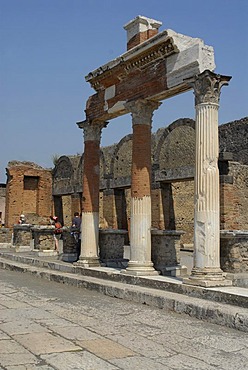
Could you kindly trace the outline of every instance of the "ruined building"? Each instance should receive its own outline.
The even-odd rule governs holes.
[[[83,130],[84,140],[83,156],[61,156],[52,171],[10,164],[8,171],[6,226],[11,226],[21,211],[44,223],[53,210],[65,225],[70,225],[72,214],[76,211],[82,211],[82,235],[81,252],[78,265],[84,267],[98,266],[100,262],[98,249],[99,241],[99,229],[123,229],[128,231],[125,242],[130,244],[130,258],[125,273],[133,275],[157,275],[153,257],[158,244],[166,245],[165,239],[175,235],[175,231],[183,230],[180,236],[181,247],[195,249],[194,266],[187,283],[205,286],[228,285],[220,265],[220,235],[228,240],[226,249],[235,254],[233,269],[248,270],[247,257],[247,246],[235,253],[230,246],[228,230],[248,230],[247,210],[248,206],[248,178],[247,117],[218,127],[218,110],[222,85],[228,85],[231,77],[214,73],[215,66],[213,48],[204,44],[202,40],[179,34],[171,30],[157,32],[162,23],[145,17],[138,16],[124,27],[127,32],[127,52],[90,73],[85,77],[95,91],[86,104],[86,119],[78,123],[78,127]],[[195,97],[196,119],[182,118],[165,128],[159,129],[155,134],[151,133],[152,116],[163,100],[192,89]],[[124,137],[118,144],[100,149],[101,132],[110,120],[124,114],[132,114],[133,134]],[[22,196],[21,201],[17,199],[15,187]],[[32,198],[32,208],[27,207]]]

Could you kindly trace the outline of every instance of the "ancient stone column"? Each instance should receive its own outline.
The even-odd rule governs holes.
[[[99,266],[98,239],[99,241],[99,192],[100,170],[100,141],[102,128],[106,126],[106,123],[90,124],[86,121],[78,123],[78,126],[84,130],[84,154],[83,177],[82,211],[81,253],[77,264],[86,267]]]
[[[218,158],[219,152],[218,129],[218,114],[220,91],[222,86],[227,84],[231,77],[225,76],[221,76],[206,70],[195,78],[193,85],[195,97],[196,119],[196,157],[195,180],[195,198],[194,243],[194,266],[192,270],[190,278],[184,282],[202,286],[207,286],[230,285],[223,276],[223,272],[220,268],[220,230],[219,181]]]
[[[126,103],[125,107],[131,112],[133,128],[132,157],[131,202],[131,221],[130,228],[131,233],[130,237],[131,257],[126,270],[123,270],[123,273],[135,275],[152,275],[159,274],[154,269],[151,260],[151,127],[153,111],[159,107],[160,103],[144,100],[139,100]]]

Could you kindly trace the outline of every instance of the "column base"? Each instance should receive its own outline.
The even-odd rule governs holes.
[[[40,250],[34,249],[35,254],[39,256],[40,257],[53,257],[58,256],[58,252],[55,250]]]
[[[136,276],[156,276],[160,274],[160,272],[155,270],[152,262],[150,263],[144,264],[140,264],[130,261],[129,260],[128,267],[125,269],[121,270],[121,274]]]
[[[73,263],[75,264],[73,265],[80,267],[100,267],[99,257],[82,257],[80,256],[78,261]]]
[[[215,287],[228,286],[232,286],[232,281],[225,278],[225,274],[223,272],[220,268],[207,268],[201,269],[193,268],[191,274],[192,275],[187,278],[183,278],[183,283],[191,285],[206,287]]]

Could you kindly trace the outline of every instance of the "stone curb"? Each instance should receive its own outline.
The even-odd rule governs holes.
[[[209,288],[204,288],[197,286],[182,284],[176,280],[172,281],[164,280],[152,279],[148,277],[136,276],[130,276],[121,274],[114,269],[106,268],[103,270],[91,268],[84,268],[57,260],[45,260],[32,256],[28,256],[0,251],[0,258],[6,259],[20,263],[25,263],[25,264],[41,268],[75,274],[79,276],[91,277],[114,282],[119,282],[124,284],[137,286],[171,292],[188,296],[188,297],[197,298],[209,301],[218,302],[245,308],[248,308],[248,300],[247,296],[243,296],[234,292],[230,293]]]
[[[75,286],[79,288],[84,288],[96,291],[109,296],[155,307],[187,315],[216,324],[246,332],[248,332],[248,310],[245,308],[205,300],[167,291],[150,288],[119,282],[101,279],[95,277],[79,275],[72,273],[52,270],[35,266],[31,266],[27,264],[5,260],[4,258],[0,258],[0,268],[27,273],[48,280]]]

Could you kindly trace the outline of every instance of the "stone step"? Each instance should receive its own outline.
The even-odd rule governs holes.
[[[248,312],[247,308],[234,306],[229,304],[211,301],[205,299],[189,296],[166,290],[142,286],[134,284],[91,276],[88,276],[72,272],[55,269],[47,268],[1,257],[0,258],[0,268],[27,273],[37,277],[66,284],[97,291],[112,297],[131,301],[142,304],[146,304],[157,308],[164,309],[178,313],[189,315],[196,318],[243,331],[248,332]]]
[[[186,295],[190,297],[198,298],[232,305],[245,308],[248,308],[248,289],[246,288],[232,287],[206,288],[184,284],[182,284],[182,279],[177,277],[155,276],[132,276],[121,274],[119,269],[105,267],[85,268],[61,261],[57,258],[44,258],[35,256],[30,253],[25,255],[25,254],[4,251],[0,251],[0,257],[14,261],[52,270],[81,275],[89,277],[94,277],[100,279],[134,285],[146,288],[156,289]]]

